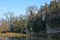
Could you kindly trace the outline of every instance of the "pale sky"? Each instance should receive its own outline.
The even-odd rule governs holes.
[[[15,15],[21,15],[19,14],[25,15],[26,13],[26,8],[29,6],[33,6],[34,5],[38,7],[39,8],[42,4],[47,3],[49,4],[50,2],[50,0],[0,0],[0,17],[5,17],[3,15],[4,13],[9,11],[14,12]]]

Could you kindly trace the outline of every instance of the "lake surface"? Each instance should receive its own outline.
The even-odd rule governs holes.
[[[51,39],[40,37],[36,38],[8,38],[5,40],[60,40],[58,39]]]
[[[52,38],[42,37],[35,36],[31,36],[29,37],[22,37],[24,38],[18,37],[9,37],[11,38],[7,37],[6,36],[6,40],[60,40],[60,39],[56,38]]]
[[[5,37],[6,40],[60,40],[60,37],[55,36],[53,37],[41,36],[38,35],[37,37],[35,34],[35,36],[23,37]],[[2,37],[0,37],[0,40],[2,40],[2,38],[5,39]]]

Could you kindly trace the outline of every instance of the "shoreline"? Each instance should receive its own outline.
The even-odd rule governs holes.
[[[0,33],[0,36],[3,37],[26,37],[30,36],[30,34],[26,34],[20,33]]]

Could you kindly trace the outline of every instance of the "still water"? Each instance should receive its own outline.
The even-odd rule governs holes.
[[[7,37],[6,36],[6,40],[60,40],[60,39],[56,38],[51,38],[43,37],[31,36],[29,37],[22,37],[24,38],[18,37],[9,37],[11,38]]]
[[[17,37],[13,38],[7,38],[7,40],[46,40],[46,38],[34,37],[26,37],[20,38]]]
[[[60,36],[55,36],[55,35],[51,37],[52,36],[38,36],[40,35],[37,36],[33,35],[35,36],[30,36],[26,37],[28,36],[24,37],[0,37],[0,40],[56,40],[60,40]],[[4,39],[4,38],[5,38],[6,39]]]

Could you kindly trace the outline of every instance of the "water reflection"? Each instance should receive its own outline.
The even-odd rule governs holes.
[[[11,37],[13,38],[8,38],[5,40],[26,40],[26,38],[22,38],[16,37]]]
[[[28,37],[5,37],[6,40],[60,40],[60,38],[56,36],[57,37],[53,36],[55,37],[48,36],[50,37],[47,37],[43,36],[45,37],[41,36],[30,36]],[[0,40],[3,40],[1,38],[2,38],[4,37],[0,37],[0,38]]]
[[[30,37],[32,38],[20,38],[14,37],[16,38],[7,38],[7,40],[46,40],[46,38],[34,37],[36,38]]]
[[[33,37],[28,38],[24,38],[14,37],[16,38],[11,37],[13,38],[8,38],[5,40],[60,40],[55,38],[50,38],[38,37],[33,38]]]
[[[13,38],[8,38],[5,40],[59,40],[55,38],[49,38],[39,37],[35,37],[25,38],[13,37],[15,38],[11,37]]]

